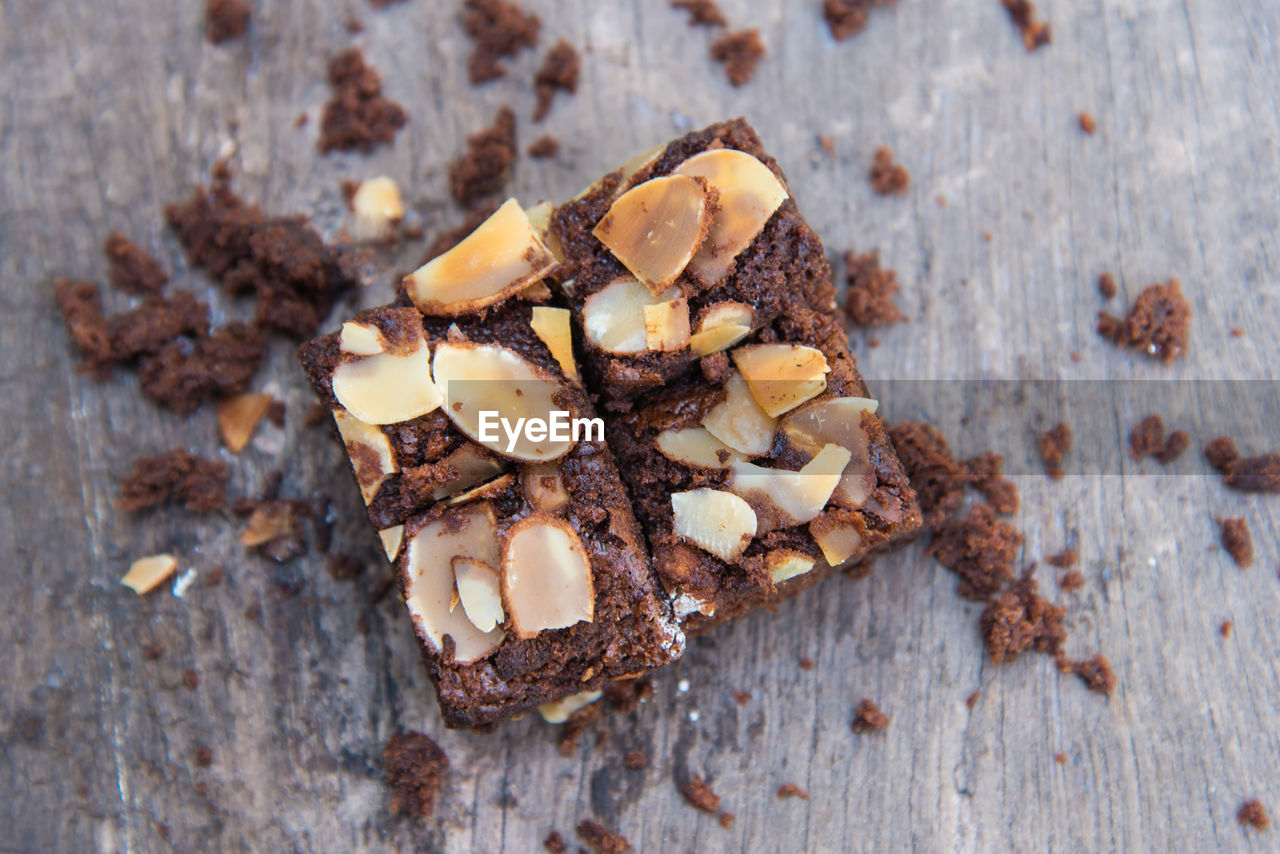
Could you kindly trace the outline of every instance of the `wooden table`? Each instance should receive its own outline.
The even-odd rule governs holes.
[[[355,583],[330,579],[316,554],[279,567],[242,551],[233,518],[160,511],[134,518],[113,508],[117,484],[135,457],[178,445],[221,454],[211,410],[184,421],[139,396],[133,375],[104,385],[79,376],[50,294],[56,275],[105,279],[101,242],[112,227],[133,236],[228,317],[246,313],[187,265],[160,214],[230,152],[239,193],[274,213],[305,212],[329,236],[345,223],[339,180],[388,173],[403,185],[430,232],[458,221],[442,167],[504,102],[517,107],[523,144],[546,129],[564,141],[554,161],[520,160],[509,189],[524,202],[566,197],[640,148],[719,118],[746,113],[784,167],[803,210],[832,250],[876,248],[900,276],[910,324],[853,339],[869,377],[885,379],[1275,379],[1280,373],[1280,6],[1268,0],[1045,0],[1055,44],[1028,55],[996,0],[913,0],[873,12],[867,31],[837,45],[811,1],[721,2],[734,25],[759,27],[770,53],[752,84],[733,90],[705,55],[711,36],[659,1],[529,0],[544,20],[541,50],[561,36],[586,49],[580,93],[556,99],[551,124],[532,126],[534,51],[511,62],[508,77],[475,90],[464,83],[468,45],[451,2],[416,0],[378,12],[362,2],[257,2],[249,36],[219,47],[202,40],[201,2],[80,4],[13,0],[0,4],[0,489],[0,553],[7,554],[0,608],[0,849],[18,851],[535,851],[546,834],[590,816],[625,833],[639,850],[1263,850],[1277,841],[1239,828],[1234,811],[1249,796],[1279,810],[1280,501],[1227,493],[1191,452],[1177,475],[1125,460],[1111,476],[1020,477],[1026,561],[1076,545],[1088,586],[1067,597],[1042,573],[1048,593],[1070,603],[1070,654],[1109,653],[1121,682],[1109,700],[1090,693],[1041,655],[994,667],[981,652],[976,604],[957,598],[954,578],[914,547],[882,561],[869,581],[832,580],[798,600],[693,642],[684,660],[656,677],[654,698],[631,717],[606,717],[571,760],[558,756],[556,730],[531,716],[487,736],[444,731],[399,604],[366,604],[382,572],[337,448],[300,421],[310,399],[286,341],[276,341],[259,385],[288,402],[286,428],[267,428],[232,462],[234,494],[253,494],[271,469],[284,468],[286,496],[331,491],[339,518],[335,546],[378,565]],[[412,117],[393,145],[370,156],[315,153],[327,57],[356,43]],[[1146,284],[1177,274],[1196,310],[1191,355],[1171,368],[1115,349],[1095,336],[1096,275],[1116,271],[1127,302]],[[406,727],[429,732],[453,764],[436,818],[422,824],[390,816],[379,763],[383,741]],[[140,599],[117,583],[132,557],[171,548],[201,574],[182,599],[162,590]],[[1122,401],[1112,408],[1067,413],[1082,443],[1117,442],[1145,411]],[[888,142],[913,175],[903,199],[874,197],[864,177],[875,146]],[[1260,560],[1242,573],[1213,545],[1218,514],[1249,518]],[[737,820],[729,830],[683,803],[675,782],[697,772],[709,779]],[[887,732],[859,737],[848,729],[854,704],[871,696],[893,717]],[[937,416],[962,455],[985,450],[945,414],[906,411],[885,400],[891,417]],[[653,757],[647,772],[624,770],[621,753],[639,746]],[[371,306],[390,294],[385,273],[360,298]],[[787,781],[811,791],[809,801],[774,797]],[[417,244],[381,264],[386,272],[421,255]],[[1079,110],[1098,117],[1095,137],[1078,131]],[[197,745],[213,748],[212,766],[196,767]]]

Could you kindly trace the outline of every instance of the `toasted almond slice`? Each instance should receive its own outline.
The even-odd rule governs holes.
[[[402,524],[380,530],[378,533],[383,546],[384,551],[389,561],[394,561],[399,554],[404,532],[404,525]]]
[[[539,280],[534,282],[524,289],[517,297],[527,302],[540,303],[549,301],[553,295],[547,283],[543,280]]]
[[[495,566],[499,559],[496,519],[492,505],[482,501],[447,509],[443,515],[426,523],[410,540],[405,553],[406,602],[420,639],[438,653],[443,654],[445,634],[453,639],[455,661],[460,664],[471,663],[492,652],[503,641],[504,633],[499,627],[485,633],[477,628],[462,609],[450,610],[449,606],[455,592],[454,557],[465,557]]]
[[[832,499],[842,506],[854,509],[862,507],[873,492],[877,484],[877,477],[869,455],[869,439],[862,425],[863,412],[875,413],[879,404],[874,400],[855,396],[814,401],[789,413],[781,422],[781,431],[791,445],[800,452],[814,456],[827,444],[834,443],[850,451],[851,457]]]
[[[724,302],[712,305],[703,311],[699,317],[696,332],[691,339],[691,347],[695,355],[700,357],[727,349],[748,335],[754,322],[754,310],[741,302]]]
[[[399,471],[389,437],[378,427],[364,423],[341,409],[335,409],[332,414],[345,446],[366,505],[372,502],[383,482],[392,474]]]
[[[520,476],[526,498],[535,508],[552,513],[557,512],[569,503],[570,497],[559,471],[558,465],[554,463],[543,463],[524,467],[521,471]]]
[[[407,295],[425,315],[454,316],[484,308],[522,290],[551,271],[557,263],[515,199],[509,199],[470,235],[452,249],[432,260],[406,278],[404,284]]]
[[[471,557],[456,556],[451,560],[458,597],[466,615],[481,632],[489,633],[504,621],[501,597],[499,572],[489,564]]]
[[[507,535],[502,552],[502,586],[503,600],[514,631],[520,638],[530,638],[545,630],[564,628],[593,620],[595,596],[591,565],[584,547],[577,533],[567,522],[545,513],[534,513],[513,525]]]
[[[766,564],[770,572],[772,581],[776,584],[807,573],[817,564],[814,558],[795,550],[782,549],[771,552],[767,557]]]
[[[596,690],[573,694],[556,701],[542,704],[538,706],[539,713],[547,723],[560,724],[565,722],[576,712],[598,701],[602,695],[602,691]]]
[[[520,419],[540,419],[548,426],[552,424],[553,414],[565,411],[553,399],[563,385],[547,372],[535,366],[513,351],[497,345],[466,342],[443,342],[437,345],[432,363],[433,379],[445,396],[444,412],[462,432],[488,449],[503,456],[525,462],[534,462],[558,459],[574,446],[573,440],[532,440],[527,430],[515,429]],[[514,442],[503,432],[502,418],[518,433]]]
[[[560,366],[566,377],[576,383],[581,383],[573,351],[569,309],[538,306],[531,309],[531,328],[546,345]]]
[[[216,406],[216,412],[219,431],[224,443],[231,452],[237,453],[243,449],[251,438],[272,401],[272,395],[264,393],[245,393],[218,399]]]
[[[687,298],[682,297],[669,301],[643,306],[646,341],[646,349],[653,351],[671,352],[680,350],[688,346],[690,341],[689,309]]]
[[[757,507],[771,508],[777,511],[777,517],[768,512],[762,527],[768,530],[807,522],[818,516],[826,505],[839,482],[850,455],[848,450],[830,443],[799,471],[766,468],[744,461],[736,461],[732,464],[730,477],[726,485],[732,492],[749,500]]]
[[[362,356],[374,355],[385,351],[389,348],[387,342],[380,329],[372,324],[353,321],[343,322],[340,333],[340,350],[345,353]]]
[[[757,521],[755,512],[745,500],[731,493],[705,488],[671,494],[674,533],[691,541],[704,550],[727,562],[731,562],[741,555],[756,533]]]
[[[682,174],[704,178],[719,194],[719,208],[714,217],[709,234],[690,264],[692,271],[708,286],[716,284],[725,277],[733,265],[734,259],[753,242],[773,214],[788,196],[787,190],[771,170],[755,157],[742,151],[724,148],[705,151],[691,157],[674,170],[674,174]]]
[[[667,144],[663,143],[640,152],[625,161],[618,169],[613,171],[620,173],[620,180],[614,193],[615,197],[627,189],[630,181],[633,177],[653,163],[665,152]],[[604,181],[603,177],[590,185],[574,197],[574,201],[584,198],[598,188]]]
[[[507,473],[487,482],[477,485],[466,491],[449,496],[445,502],[449,504],[460,504],[472,501],[478,498],[492,498],[507,490],[515,480],[515,474]]]
[[[675,282],[705,238],[711,220],[707,189],[702,182],[689,176],[668,175],[645,181],[620,195],[592,232],[631,272],[655,294],[661,293]]]
[[[432,382],[430,370],[430,353],[423,338],[413,342],[413,348],[403,353],[380,353],[341,364],[335,369],[332,379],[332,390],[339,403],[353,416],[367,424],[380,425],[404,422],[428,413],[440,405],[443,399],[440,392]]]
[[[403,219],[405,211],[398,186],[394,180],[386,176],[379,176],[362,182],[352,196],[351,203],[355,216],[355,233],[358,240],[384,239],[394,231],[396,225]]]
[[[731,355],[738,369],[750,385],[751,391],[766,413],[775,418],[823,392],[826,387],[826,375],[830,370],[824,355],[819,349],[803,345],[779,343],[747,345],[734,350]]]
[[[833,567],[839,567],[863,548],[863,539],[857,528],[850,523],[840,521],[831,515],[823,514],[809,523],[809,532],[821,549],[828,564]]]
[[[642,353],[647,346],[646,307],[678,298],[681,294],[678,288],[673,287],[656,296],[646,287],[630,276],[617,279],[584,300],[582,312],[584,334],[588,341],[606,352],[622,355]]]
[[[557,263],[561,263],[564,259],[563,250],[557,235],[551,227],[551,217],[554,211],[554,206],[549,202],[544,201],[529,209],[527,215],[531,225],[541,238]],[[551,297],[550,292],[547,288],[547,298]],[[546,289],[545,283],[542,287]]]
[[[709,469],[723,469],[739,458],[738,454],[702,426],[677,430],[665,430],[656,437],[655,443],[659,451],[668,458],[687,465]]]
[[[747,456],[757,456],[767,453],[773,445],[776,420],[766,413],[753,395],[745,379],[735,371],[725,383],[726,397],[704,416],[702,424],[712,434],[731,448]]]
[[[432,499],[437,500],[448,498],[468,490],[501,474],[505,466],[474,445],[464,444],[444,458],[441,463],[455,469],[456,475],[453,479],[435,486],[432,491]]]
[[[179,562],[175,555],[169,554],[158,554],[140,558],[134,561],[125,575],[121,579],[122,584],[131,588],[139,595],[148,593],[174,574]]]

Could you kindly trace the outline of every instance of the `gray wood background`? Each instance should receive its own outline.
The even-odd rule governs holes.
[[[1091,694],[1042,655],[991,667],[979,647],[977,605],[956,598],[954,578],[912,548],[882,562],[870,581],[834,580],[772,614],[762,613],[694,643],[685,659],[656,678],[656,696],[633,717],[604,719],[573,760],[557,755],[555,730],[532,716],[489,735],[444,732],[397,603],[366,604],[379,572],[350,583],[331,580],[317,555],[280,567],[242,552],[231,519],[161,511],[134,519],[112,508],[117,484],[134,457],[177,445],[220,454],[211,410],[182,421],[141,398],[131,376],[103,385],[78,377],[50,292],[55,275],[105,278],[100,241],[120,227],[227,315],[243,314],[184,264],[159,207],[186,194],[229,151],[239,192],[276,213],[307,212],[327,235],[345,224],[338,180],[389,173],[406,188],[429,231],[456,222],[442,167],[502,103],[517,106],[523,144],[545,129],[529,124],[538,54],[524,52],[504,79],[475,90],[464,83],[468,46],[451,1],[414,0],[379,13],[362,2],[258,1],[248,37],[216,48],[202,40],[202,3],[2,1],[0,17],[0,549],[0,851],[534,851],[552,827],[571,839],[581,817],[621,829],[641,851],[886,851],[1275,850],[1280,834],[1245,832],[1233,819],[1239,802],[1254,795],[1279,812],[1280,503],[1228,493],[1190,457],[1181,475],[1127,462],[1111,476],[1020,477],[1027,561],[1075,544],[1089,584],[1070,601],[1070,654],[1109,653],[1121,682],[1110,700]],[[638,149],[718,118],[746,113],[785,168],[802,209],[832,250],[876,247],[900,275],[910,324],[881,332],[878,350],[853,340],[871,379],[1269,379],[1280,377],[1280,6],[1269,0],[1043,0],[1056,42],[1028,56],[996,0],[904,0],[843,45],[831,41],[814,1],[721,2],[735,26],[758,26],[771,51],[752,84],[734,91],[705,56],[710,36],[658,1],[529,0],[544,18],[543,50],[561,35],[586,50],[580,94],[557,99],[549,124],[565,144],[555,161],[520,160],[509,189],[526,202],[567,196]],[[286,429],[266,428],[232,463],[235,494],[253,494],[266,471],[284,467],[286,496],[325,489],[337,496],[337,548],[376,557],[337,449],[300,422],[310,398],[281,340],[258,384],[289,403]],[[326,58],[356,43],[412,117],[393,145],[370,156],[315,154]],[[1170,369],[1117,351],[1094,336],[1097,273],[1116,271],[1126,302],[1146,283],[1178,274],[1195,309],[1191,355]],[[380,776],[380,745],[402,727],[438,738],[454,764],[436,817],[423,825],[391,816]],[[182,600],[163,589],[141,600],[117,583],[132,557],[171,548],[201,575]],[[1112,405],[1067,413],[1083,442],[1115,442],[1146,411],[1122,398]],[[864,175],[877,144],[889,142],[914,176],[906,199],[874,197]],[[1215,515],[1246,515],[1260,555],[1243,573],[1216,551]],[[675,780],[704,774],[738,818],[729,831],[681,801]],[[876,698],[894,721],[881,735],[854,736],[847,725],[860,698]],[[962,455],[984,450],[946,413],[936,413]],[[649,771],[623,770],[619,757],[632,746],[652,753]],[[1099,132],[1088,139],[1075,126],[1079,109],[1095,113]],[[773,797],[786,781],[811,790],[811,801]],[[385,275],[360,296],[371,305],[389,294]],[[198,744],[214,749],[212,767],[195,767]],[[354,13],[367,29],[353,37],[343,24]],[[216,566],[227,570],[220,585],[202,585]],[[418,245],[378,267],[418,257]]]

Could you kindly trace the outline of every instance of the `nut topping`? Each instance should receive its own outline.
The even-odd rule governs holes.
[[[455,556],[451,561],[459,601],[468,619],[482,632],[488,633],[502,623],[504,619],[500,590],[500,581],[498,571],[485,562],[465,556]]]
[[[577,383],[581,383],[573,351],[570,321],[570,313],[568,309],[539,306],[531,308],[531,327],[547,347],[560,366],[566,377]]]
[[[821,549],[828,564],[833,567],[837,567],[844,563],[863,547],[863,537],[852,521],[839,519],[839,513],[825,513],[809,523],[809,532]]]
[[[671,494],[674,521],[673,529],[676,534],[689,540],[704,550],[727,562],[731,562],[741,555],[756,533],[757,521],[755,512],[745,500],[731,493],[706,488]]]
[[[689,309],[687,298],[681,297],[670,301],[644,306],[644,317],[646,348],[651,351],[678,351],[689,345],[690,339]]]
[[[535,513],[516,523],[507,534],[502,556],[502,595],[512,628],[520,638],[530,638],[545,630],[569,627],[581,621],[593,621],[595,597],[591,566],[582,542],[573,528],[559,518],[543,513]]]
[[[178,560],[173,554],[158,554],[137,559],[131,565],[129,570],[121,580],[122,584],[131,588],[139,595],[145,594],[156,588],[174,573],[178,565]]]
[[[375,240],[388,238],[404,216],[404,208],[398,185],[390,177],[380,176],[363,181],[351,198],[351,205],[355,215],[355,234],[358,240]]]
[[[749,334],[754,320],[754,311],[748,306],[739,302],[725,302],[712,305],[703,311],[698,322],[698,331],[692,335],[690,344],[694,354],[699,357],[722,351],[737,343]]]
[[[557,465],[553,463],[543,463],[524,467],[521,471],[520,477],[526,498],[535,508],[551,513],[557,512],[569,503],[570,496],[564,484]]]
[[[685,429],[664,431],[656,436],[656,446],[663,455],[677,462],[696,467],[710,469],[723,469],[740,457],[703,426]]]
[[[345,353],[362,356],[374,355],[388,350],[388,344],[380,329],[371,324],[353,321],[343,322],[340,333],[340,350]]]
[[[863,412],[874,414],[879,404],[874,400],[855,397],[845,397],[816,401],[789,413],[781,422],[781,432],[795,449],[812,457],[817,455],[826,444],[835,443],[850,451],[851,458],[831,499],[838,504],[853,509],[862,507],[877,486],[877,477],[869,456],[869,439],[862,425]]]
[[[750,385],[751,391],[766,413],[775,418],[825,391],[829,367],[823,352],[813,347],[791,344],[757,344],[737,348],[731,355],[738,369]]]
[[[668,175],[643,182],[620,196],[592,232],[631,272],[655,294],[660,293],[675,282],[701,244],[710,227],[714,195],[700,179],[679,175]]]
[[[703,426],[725,444],[747,456],[757,456],[767,453],[772,446],[776,424],[775,419],[766,413],[753,395],[746,381],[739,373],[734,372],[725,384],[726,397],[703,417]]]
[[[771,579],[776,585],[810,571],[816,563],[815,559],[801,552],[792,550],[782,549],[770,553],[767,558],[766,564],[770,572]]]
[[[402,524],[378,531],[383,548],[388,560],[393,562],[399,553],[404,531],[404,525]]]
[[[599,700],[603,692],[599,690],[594,690],[570,695],[557,701],[545,703],[538,706],[539,713],[547,723],[560,724],[565,722],[576,712]]]
[[[404,422],[431,412],[442,402],[442,395],[431,380],[429,351],[419,328],[415,338],[405,352],[382,352],[339,365],[333,373],[332,390],[339,403],[353,416],[367,424],[382,425]]]
[[[584,336],[598,348],[614,354],[627,355],[643,352],[647,347],[646,307],[677,299],[682,294],[678,288],[672,287],[656,296],[645,286],[632,277],[622,277],[586,298],[582,310]]]
[[[474,445],[464,444],[444,458],[441,463],[455,469],[456,475],[452,479],[435,486],[432,491],[432,499],[439,500],[461,493],[502,473],[504,466]]]
[[[734,493],[750,500],[755,506],[776,511],[767,513],[761,531],[807,522],[818,516],[826,505],[839,482],[850,455],[848,450],[830,443],[798,472],[779,469],[764,468],[745,461],[737,461],[732,464],[730,477],[726,485]]]
[[[341,409],[335,409],[332,414],[336,425],[343,440],[366,505],[370,504],[386,478],[399,470],[389,437],[378,428],[360,421]]]
[[[271,395],[264,393],[245,393],[218,399],[216,406],[216,414],[219,431],[224,443],[231,452],[237,453],[243,449],[252,437],[258,424],[265,414],[272,401]]]

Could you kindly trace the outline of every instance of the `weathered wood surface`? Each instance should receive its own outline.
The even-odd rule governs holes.
[[[112,508],[116,484],[135,456],[176,445],[218,453],[211,411],[184,422],[142,400],[131,379],[100,385],[77,375],[49,293],[53,276],[105,277],[100,241],[115,226],[154,250],[170,270],[231,314],[241,313],[184,263],[158,209],[187,192],[232,145],[239,192],[275,212],[307,212],[329,234],[342,224],[339,180],[388,173],[408,188],[430,229],[456,221],[441,167],[503,102],[518,106],[524,143],[543,129],[531,125],[533,53],[512,62],[509,77],[478,90],[464,84],[467,43],[451,2],[412,1],[378,13],[362,3],[258,1],[249,37],[217,48],[201,39],[201,2],[85,4],[11,0],[0,4],[0,486],[4,595],[0,597],[0,849],[19,851],[535,851],[546,833],[590,816],[623,831],[640,850],[1259,850],[1277,845],[1236,825],[1236,806],[1252,795],[1280,810],[1278,502],[1228,493],[1193,460],[1178,477],[1126,462],[1115,476],[1021,477],[1027,561],[1076,544],[1089,585],[1072,600],[1070,653],[1108,652],[1121,684],[1106,701],[1039,656],[991,667],[980,650],[975,605],[956,598],[954,578],[912,548],[882,562],[870,581],[835,579],[797,601],[697,641],[635,717],[604,720],[607,743],[561,759],[553,729],[530,717],[488,735],[443,732],[406,623],[394,601],[365,605],[376,572],[355,584],[331,580],[317,555],[280,568],[242,553],[229,520],[158,511],[136,520]],[[562,35],[588,50],[578,97],[558,99],[549,125],[566,143],[556,161],[521,161],[510,187],[522,200],[564,197],[639,148],[726,115],[748,114],[786,170],[802,208],[832,250],[876,247],[901,276],[910,324],[882,332],[878,350],[854,341],[871,378],[1277,378],[1280,305],[1280,6],[1268,0],[1046,0],[1056,43],[1028,56],[995,0],[911,0],[874,13],[867,32],[835,45],[811,1],[722,0],[735,25],[759,27],[771,53],[752,84],[734,91],[704,56],[709,36],[657,1],[530,0],[545,20],[543,48]],[[289,402],[286,430],[266,429],[233,464],[236,494],[252,494],[267,470],[284,467],[286,495],[328,489],[348,521],[359,514],[336,448],[299,422],[309,400],[286,342],[276,342],[263,385]],[[355,42],[412,115],[395,144],[368,157],[315,155],[326,57]],[[1117,271],[1127,300],[1152,280],[1179,274],[1196,312],[1191,356],[1170,369],[1114,350],[1093,335],[1096,274]],[[423,825],[391,817],[380,778],[380,745],[400,728],[421,728],[441,741],[454,765],[437,818]],[[225,566],[222,584],[138,599],[116,582],[133,555],[174,548],[203,574]],[[875,145],[889,142],[914,176],[905,200],[873,197],[863,176]],[[1144,410],[1122,400],[1110,408],[1068,413],[1082,441],[1117,441]],[[1245,573],[1214,552],[1216,515],[1248,517],[1260,562]],[[729,831],[682,802],[674,780],[703,773],[738,818]],[[875,697],[894,719],[884,734],[856,737],[848,727],[854,703]],[[336,548],[375,556],[374,539],[355,521],[340,523]],[[654,765],[642,774],[619,766],[625,748],[648,749]],[[1081,108],[1098,116],[1098,135],[1087,139],[1074,125]],[[785,781],[811,790],[811,801],[775,799]],[[947,423],[961,454],[984,450]],[[196,745],[214,748],[212,768],[195,767]],[[361,296],[370,305],[388,294],[385,278]],[[354,38],[343,25],[353,13],[367,26]],[[147,662],[140,649],[159,641],[164,656]],[[302,582],[300,596],[282,597],[279,583]],[[835,140],[834,159],[820,151],[818,134]],[[182,687],[185,668],[200,673],[196,690]],[[737,688],[754,692],[745,708],[729,698]]]

